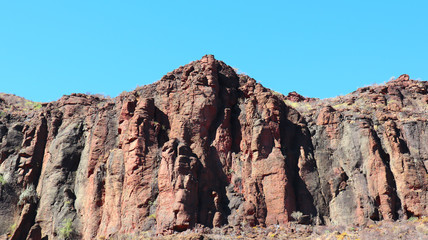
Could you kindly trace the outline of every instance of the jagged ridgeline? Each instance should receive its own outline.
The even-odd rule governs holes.
[[[99,239],[156,229],[157,233],[168,233],[204,226],[208,227],[245,225],[262,226],[298,221],[307,224],[365,224],[373,221],[392,220],[427,215],[428,115],[427,82],[411,80],[406,74],[383,85],[365,87],[345,96],[322,100],[302,97],[295,92],[285,96],[267,89],[248,76],[238,74],[228,65],[208,55],[167,74],[159,81],[111,99],[81,94],[65,96],[54,102],[38,104],[10,95],[0,94],[0,234],[16,239],[66,238],[73,239]]]

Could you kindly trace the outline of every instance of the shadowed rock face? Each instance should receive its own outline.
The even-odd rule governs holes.
[[[226,225],[263,225],[282,224],[292,220],[291,214],[295,211],[303,212],[305,221],[322,224],[365,224],[371,221],[388,220],[427,215],[428,107],[427,82],[415,81],[404,75],[381,86],[364,87],[346,96],[322,100],[309,98],[293,93],[286,97],[263,87],[250,77],[238,74],[230,67],[208,55],[164,76],[160,81],[110,99],[80,94],[65,96],[58,101],[37,106],[20,98],[6,94],[0,95],[0,173],[4,182],[0,187],[0,234],[10,233],[14,239],[60,238],[63,227],[71,221],[73,238],[93,239],[144,231],[155,228],[158,233],[181,231],[201,225],[212,227]]]

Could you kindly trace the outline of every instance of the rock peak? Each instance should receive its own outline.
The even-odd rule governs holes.
[[[289,92],[287,96],[285,98],[290,101],[295,102],[309,102],[314,101],[317,99],[315,98],[305,97],[295,91],[291,91],[293,92]]]
[[[396,79],[393,81],[409,81],[410,79],[408,74],[403,74],[401,75]]]
[[[208,55],[204,55],[201,59],[200,61],[206,63],[211,63],[216,61],[215,56],[211,54],[206,54]]]

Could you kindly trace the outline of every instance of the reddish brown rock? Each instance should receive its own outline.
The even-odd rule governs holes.
[[[318,100],[315,98],[311,98],[305,97],[294,91],[289,93],[288,94],[285,98],[286,99],[293,102],[310,102]]]
[[[166,143],[162,150],[162,159],[158,174],[159,190],[159,198],[157,212],[157,226],[158,232],[169,231],[173,230],[178,231],[182,231],[194,226],[197,221],[198,200],[198,181],[199,177],[200,163],[196,155],[192,153],[191,149],[183,143],[176,139],[173,139]]]
[[[397,198],[396,193],[394,188],[393,190],[393,177],[391,171],[388,166],[384,159],[386,158],[386,154],[380,145],[379,139],[376,134],[376,131],[370,129],[369,142],[369,156],[367,164],[368,164],[368,184],[369,192],[375,201],[378,207],[378,218],[386,220],[392,220],[396,219],[396,210]]]
[[[427,174],[420,170],[424,168],[423,162],[413,158],[410,154],[408,147],[395,122],[389,121],[385,123],[386,143],[391,153],[390,156],[390,164],[392,173],[394,174],[398,195],[401,201],[402,208],[406,217],[415,216],[425,216],[427,213],[428,181]]]
[[[112,99],[76,94],[65,96],[57,101],[27,108],[27,100],[12,95],[0,94],[0,173],[5,182],[0,185],[0,234],[11,233],[10,228],[14,223],[17,228],[12,235],[14,239],[56,239],[65,225],[70,223],[75,239],[95,239],[137,235],[149,231],[165,234],[195,228],[231,226],[282,225],[292,220],[291,213],[298,211],[304,216],[299,221],[306,224],[365,224],[375,221],[427,216],[427,171],[428,161],[427,82],[411,80],[406,74],[384,85],[364,87],[344,96],[323,100],[306,98],[294,92],[286,97],[267,89],[246,75],[237,75],[231,67],[207,54],[201,59],[170,72],[159,81]],[[292,101],[295,108],[285,105]]]

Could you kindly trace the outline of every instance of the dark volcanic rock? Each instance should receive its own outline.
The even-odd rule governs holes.
[[[296,211],[302,212],[301,223],[336,224],[366,224],[371,221],[427,216],[428,116],[427,82],[411,80],[406,74],[381,86],[365,87],[343,97],[322,100],[303,97],[295,92],[286,97],[268,90],[248,76],[238,74],[230,67],[208,55],[164,76],[160,81],[112,99],[76,94],[66,96],[55,102],[39,105],[12,95],[0,94],[0,172],[2,180],[0,188],[0,234],[11,234],[13,239],[53,239],[64,237],[64,228],[70,228],[74,238],[95,239],[133,234],[156,228],[157,233],[164,234],[195,228],[246,225],[252,226],[284,224],[292,220],[291,214]]]

